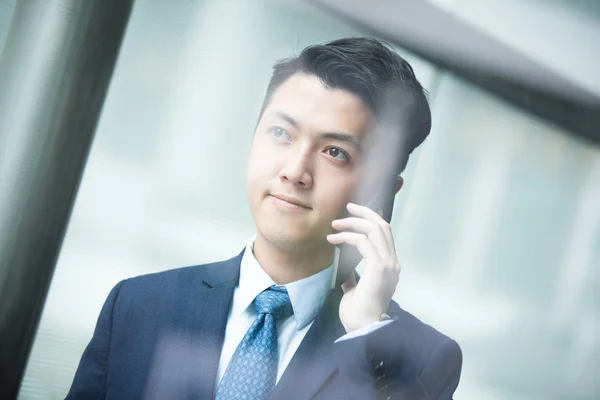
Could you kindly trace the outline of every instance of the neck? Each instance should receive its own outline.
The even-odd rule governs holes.
[[[255,240],[253,254],[260,265],[276,284],[282,285],[302,279],[317,273],[327,268],[332,263],[334,247],[333,245],[323,246],[307,246],[291,250],[277,247],[270,243],[258,234]]]

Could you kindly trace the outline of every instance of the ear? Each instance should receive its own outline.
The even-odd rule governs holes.
[[[402,187],[404,182],[402,177],[400,175],[397,177],[397,181],[395,191],[396,195],[399,192]]]

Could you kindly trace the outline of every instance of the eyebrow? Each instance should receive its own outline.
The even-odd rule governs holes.
[[[280,118],[286,121],[297,129],[300,129],[300,123],[296,120],[287,114],[281,111],[276,111],[275,114]]]
[[[327,133],[322,133],[320,136],[321,138],[339,141],[347,143],[354,146],[359,152],[363,151],[360,143],[354,137],[346,133],[330,132]]]
[[[347,133],[341,132],[326,132],[320,134],[320,138],[325,139],[334,140],[344,142],[352,145],[360,152],[362,149],[360,142],[351,135]],[[284,120],[297,129],[300,129],[300,123],[289,115],[281,111],[276,111],[275,114],[280,118]]]

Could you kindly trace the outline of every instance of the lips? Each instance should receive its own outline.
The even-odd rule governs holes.
[[[282,200],[293,205],[308,209],[312,208],[306,204],[307,203],[301,201],[294,197],[283,194],[269,194],[273,197],[277,199]]]

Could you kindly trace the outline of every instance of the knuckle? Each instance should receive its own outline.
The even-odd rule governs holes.
[[[392,229],[389,223],[385,220],[383,219],[377,224],[384,230]]]
[[[376,227],[382,231],[385,231],[387,223],[385,220],[384,221],[372,222]]]
[[[368,240],[367,236],[361,233],[354,233],[353,236],[355,239],[357,243],[359,243],[363,244],[366,242],[368,242]]]
[[[373,232],[377,230],[378,229],[378,225],[375,223],[371,221],[365,220],[363,220],[365,225],[368,229],[369,231]]]

